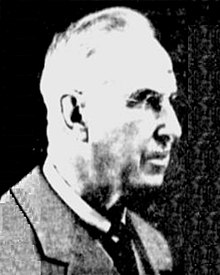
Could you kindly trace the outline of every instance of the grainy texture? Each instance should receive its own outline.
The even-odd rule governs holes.
[[[220,186],[220,18],[216,12],[220,6],[217,4],[207,4],[200,7],[200,15],[192,20],[189,25],[188,50],[188,88],[190,107],[188,131],[188,141],[190,150],[188,155],[189,171],[188,179],[189,183],[185,190],[185,209],[187,220],[185,227],[184,234],[186,241],[186,247],[188,252],[186,255],[186,260],[188,267],[186,274],[220,274],[220,268],[219,216]]]
[[[220,18],[219,14],[220,6],[220,1],[187,2],[183,1],[118,1],[104,2],[96,1],[91,3],[71,1],[50,1],[41,5],[35,1],[2,1],[1,8],[1,42],[2,67],[1,88],[1,106],[2,116],[1,131],[4,163],[1,167],[1,193],[19,180],[44,158],[46,145],[46,113],[38,88],[40,74],[42,69],[44,55],[54,33],[65,29],[71,20],[75,21],[88,12],[101,8],[114,5],[126,5],[138,9],[147,14],[158,31],[158,36],[161,42],[171,55],[178,81],[180,96],[176,109],[183,128],[183,135],[180,141],[173,150],[173,157],[162,190],[150,193],[150,199],[141,203],[137,198],[133,205],[150,221],[165,234],[171,246],[176,266],[182,274],[220,274],[220,251],[218,237],[219,231],[220,172],[220,130]]]

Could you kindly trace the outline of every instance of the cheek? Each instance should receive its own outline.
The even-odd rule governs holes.
[[[135,121],[128,123],[123,127],[122,132],[123,139],[123,143],[126,147],[125,149],[129,151],[131,150],[135,150],[135,148],[147,142],[147,140],[149,140],[152,135],[152,131],[150,126],[150,128],[146,127],[145,123],[141,120],[137,121]]]
[[[157,122],[154,117],[153,114],[149,113],[144,117],[144,118],[139,120],[136,125],[138,130],[138,138],[141,140],[147,140],[151,139],[156,128]]]
[[[114,135],[112,135],[113,139],[111,141],[111,149],[116,159],[116,163],[117,162],[125,163],[128,159],[133,159],[137,157],[138,149],[140,147],[140,143],[144,143],[140,139],[139,130],[136,124],[134,123],[128,123],[130,124],[125,124],[121,129],[114,132]]]
[[[89,128],[89,139],[91,143],[96,144],[101,143],[106,144],[110,151],[115,155],[119,154],[123,154],[122,156],[134,153],[141,147],[146,145],[147,142],[151,139],[154,132],[156,123],[155,118],[152,112],[148,111],[134,111],[124,112],[121,109],[121,114],[118,114],[115,118],[117,112],[113,110],[111,115],[110,112],[104,112],[91,121]]]
[[[151,111],[153,110],[134,110],[130,112],[129,111],[127,116],[123,125],[123,132],[126,138],[130,140],[132,144],[139,144],[145,142],[150,139],[151,139],[155,130],[157,125],[157,120],[156,122],[155,114]]]
[[[101,169],[96,169],[102,167],[101,171],[105,171],[109,168],[115,170],[120,169],[120,165],[123,165],[130,156],[134,155],[137,147],[134,143],[135,143],[136,130],[132,129],[130,127],[126,127],[121,129],[115,129],[111,131],[101,139],[92,143],[92,148],[93,162],[95,170],[99,170]]]

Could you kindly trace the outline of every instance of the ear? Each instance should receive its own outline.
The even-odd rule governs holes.
[[[66,125],[72,132],[76,139],[79,140],[86,142],[88,141],[88,131],[87,127],[84,122],[81,112],[81,109],[83,105],[81,102],[80,98],[81,94],[77,93],[76,92],[76,96],[68,94],[62,96],[60,100],[61,110],[64,121]]]
[[[78,102],[77,97],[74,96],[69,94],[67,94],[62,96],[60,102],[62,115],[66,125],[68,128],[73,129],[74,123],[82,123],[82,116],[80,113],[79,105],[77,104]]]

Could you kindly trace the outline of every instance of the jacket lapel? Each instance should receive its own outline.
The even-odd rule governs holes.
[[[172,264],[173,266],[171,252],[170,250],[167,242],[161,233],[154,228],[148,223],[145,221],[139,216],[136,213],[129,211],[128,214],[131,221],[141,241],[146,253],[145,253],[147,257],[149,260],[150,264],[153,269],[154,273],[159,275],[161,271],[172,271]]]
[[[50,186],[46,180],[38,167],[37,167],[17,185],[12,188],[12,191],[29,222],[32,226],[40,243],[42,251],[47,258],[69,264],[68,274],[117,274],[112,262],[112,261],[99,242],[91,238],[87,231],[82,227],[78,218],[59,197],[56,193]]]

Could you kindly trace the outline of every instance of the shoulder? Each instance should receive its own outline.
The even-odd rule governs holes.
[[[28,224],[27,219],[24,214],[20,206],[20,202],[22,206],[25,199],[25,194],[31,195],[36,192],[36,184],[34,184],[38,177],[37,175],[40,173],[38,167],[36,167],[27,175],[19,182],[15,185],[1,197],[0,202],[0,217],[1,233],[6,231],[12,233],[13,231],[15,236],[19,230],[21,226],[22,229],[27,228],[26,224]]]
[[[14,195],[14,191],[19,193],[20,194],[22,190],[24,194],[25,192],[29,193],[30,192],[31,180],[32,175],[37,172],[33,170],[32,172],[31,172],[18,183],[12,187],[9,191],[2,196],[0,202],[0,216],[1,234],[5,233],[4,234],[5,237],[10,234],[14,235],[18,235],[19,234],[15,232],[19,232],[27,228],[28,228],[27,224],[28,224],[26,219],[19,205],[17,198],[18,197]],[[21,232],[21,236],[23,236],[23,233]],[[24,197],[20,200],[23,201]]]
[[[16,184],[6,193],[2,197],[0,201],[1,213],[4,218],[4,224],[12,223],[11,231],[16,228],[15,224],[17,223],[28,224],[28,218],[33,211],[31,206],[36,203],[37,198],[36,194],[38,194],[40,190],[40,186],[39,181],[41,177],[40,167],[35,167],[31,172],[26,175],[23,179]],[[24,208],[27,209],[28,215],[25,214]],[[29,205],[29,201],[31,201],[31,205]]]
[[[23,274],[21,270],[30,271],[29,275],[30,274],[37,274],[37,270],[39,270],[39,265],[38,256],[36,252],[35,247],[33,244],[33,233],[31,227],[23,213],[16,202],[16,201],[10,189],[8,192],[3,195],[0,201],[0,263],[0,274]]]

